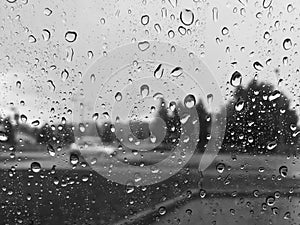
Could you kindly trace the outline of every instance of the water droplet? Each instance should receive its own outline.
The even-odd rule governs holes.
[[[164,70],[162,67],[162,64],[159,64],[155,70],[154,73],[154,77],[158,79],[159,79],[163,76]]]
[[[260,62],[256,61],[253,63],[253,67],[258,71],[261,71],[263,68],[263,66]]]
[[[40,121],[38,120],[34,120],[31,124],[34,126],[39,126],[40,125]]]
[[[272,0],[263,0],[263,8],[267,9],[268,8],[271,6],[272,2]]]
[[[8,3],[12,3],[16,2],[16,0],[7,0]]]
[[[168,31],[168,35],[170,39],[171,37],[171,39],[175,37],[175,32],[173,30],[169,30],[171,31]]]
[[[236,71],[232,74],[230,82],[230,84],[235,87],[240,86],[242,82],[242,76],[240,72]]]
[[[141,21],[142,25],[147,25],[149,22],[149,16],[148,15],[144,15],[141,17]]]
[[[186,33],[186,28],[182,26],[180,26],[178,27],[178,31],[181,35],[185,35]]]
[[[115,96],[115,100],[118,102],[120,102],[122,100],[122,96],[121,92],[117,92]]]
[[[290,13],[294,10],[294,8],[292,4],[288,4],[287,8],[287,12]]]
[[[89,59],[92,59],[94,55],[92,51],[88,51],[88,53],[87,54]]]
[[[93,120],[96,121],[98,120],[99,116],[99,114],[98,113],[94,113],[92,117]]]
[[[68,78],[69,77],[69,73],[65,68],[61,73],[61,78],[64,83]]]
[[[77,154],[73,153],[71,153],[70,158],[70,163],[73,165],[77,165],[78,161],[79,163],[79,158]]]
[[[150,47],[150,43],[147,41],[142,41],[138,43],[138,47],[141,51],[145,51],[146,50]]]
[[[166,208],[167,207],[161,206],[158,211],[160,215],[165,215],[167,211]]]
[[[236,111],[240,111],[243,110],[243,109],[245,105],[244,99],[243,101],[241,98],[239,98],[235,105],[235,109]]]
[[[49,8],[45,8],[44,11],[44,15],[49,16],[52,14],[52,10]]]
[[[223,173],[225,169],[225,164],[223,163],[218,163],[216,167],[217,172],[219,173]]]
[[[218,21],[218,16],[219,18],[218,12],[218,8],[217,7],[213,7],[212,11],[213,17],[213,21],[216,21],[214,22]]]
[[[22,123],[26,123],[27,121],[27,117],[25,116],[27,115],[21,114],[20,118]]]
[[[37,40],[36,39],[33,35],[29,35],[28,38],[29,43],[35,43]]]
[[[96,79],[96,78],[94,74],[91,74],[90,79],[91,83],[95,83]]]
[[[275,198],[272,196],[270,196],[266,198],[266,204],[269,206],[273,206],[275,203]]]
[[[67,47],[66,50],[66,61],[68,62],[72,62],[74,54],[74,51],[72,47]]]
[[[5,133],[1,132],[0,133],[0,142],[4,142],[8,141],[8,137]]]
[[[195,106],[196,104],[196,100],[194,95],[190,94],[186,96],[184,100],[184,104],[187,108],[191,108]]]
[[[175,8],[177,6],[178,0],[168,0],[172,7]]]
[[[50,39],[51,35],[50,31],[46,29],[43,29],[42,32],[42,37],[44,41],[48,41]]]
[[[75,41],[77,38],[77,33],[74,31],[67,31],[65,34],[65,39],[66,41],[71,43]]]
[[[79,129],[81,133],[84,133],[85,131],[85,125],[82,123],[79,124]]]
[[[223,27],[221,31],[222,35],[227,35],[229,33],[229,29],[227,27]]]
[[[292,48],[292,42],[290,38],[286,38],[283,42],[283,46],[284,50],[288,50]]]
[[[143,98],[147,97],[148,96],[150,91],[149,90],[149,86],[145,84],[141,86],[140,89],[140,93]]]
[[[176,77],[178,77],[182,75],[183,73],[183,69],[180,67],[175,67],[171,72],[171,76]]]
[[[16,83],[16,87],[19,88],[21,88],[21,81],[17,81]]]
[[[160,33],[161,31],[161,26],[159,24],[155,24],[154,27],[157,33]]]
[[[56,152],[54,148],[51,144],[48,144],[47,146],[47,150],[50,156],[55,156]]]
[[[40,172],[41,168],[41,167],[40,163],[36,162],[32,162],[31,165],[31,170],[35,173],[36,173]]]
[[[268,150],[272,150],[277,147],[277,142],[276,141],[272,141],[267,144],[267,148]]]
[[[277,90],[274,91],[270,94],[268,98],[270,102],[271,101],[278,99],[281,95],[281,92]]]
[[[287,166],[282,166],[279,168],[279,172],[282,177],[287,177],[288,171],[288,170]]]
[[[47,82],[49,86],[50,90],[54,92],[56,88],[56,87],[53,82],[52,80],[48,80]]]
[[[192,11],[188,9],[185,9],[181,11],[180,14],[180,19],[183,24],[187,26],[191,25],[194,21],[194,15]]]

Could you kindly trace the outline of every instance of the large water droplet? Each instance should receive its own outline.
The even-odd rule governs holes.
[[[267,148],[268,150],[272,150],[276,148],[277,146],[277,142],[276,141],[272,141],[267,144]]]
[[[272,3],[272,0],[263,0],[263,6],[265,9],[270,7]]]
[[[41,168],[41,167],[40,163],[36,162],[32,162],[31,165],[31,170],[35,173],[36,173],[40,172]]]
[[[146,50],[150,47],[150,43],[147,41],[142,41],[138,43],[138,47],[141,51],[145,51]]]
[[[148,15],[144,15],[141,17],[141,21],[142,25],[147,25],[149,22],[149,16]]]
[[[42,37],[44,41],[48,41],[50,39],[51,35],[50,31],[47,29],[43,29],[42,32]]]
[[[194,21],[194,15],[192,11],[188,9],[185,9],[181,11],[180,14],[180,19],[183,24],[187,26],[191,25]]]
[[[230,82],[230,84],[235,87],[240,86],[242,82],[242,76],[240,72],[236,71],[232,74]]]
[[[176,77],[178,77],[182,75],[183,73],[183,69],[180,67],[175,67],[171,72],[171,76]]]
[[[286,38],[283,42],[283,46],[284,50],[288,50],[292,48],[292,42],[290,38]]]
[[[253,67],[258,71],[261,71],[263,68],[263,66],[260,62],[256,61],[253,63]]]
[[[0,142],[4,142],[8,141],[8,137],[5,133],[1,132],[0,135]]]
[[[279,168],[279,172],[282,177],[287,177],[288,171],[288,170],[287,166],[282,166]]]
[[[278,99],[281,95],[281,92],[277,90],[274,91],[270,94],[268,98],[270,102],[271,101]]]
[[[229,29],[227,27],[223,27],[221,31],[222,35],[227,35],[229,33]]]
[[[77,38],[77,33],[74,31],[67,31],[65,34],[65,39],[66,41],[72,43],[70,42],[74,42]]]
[[[34,126],[39,126],[40,125],[40,121],[38,120],[34,120],[31,124]]]
[[[236,111],[240,111],[243,110],[243,109],[245,105],[244,99],[243,101],[241,98],[239,98],[235,105],[235,109]]]
[[[115,96],[115,100],[118,102],[120,102],[122,99],[122,93],[121,92],[117,92]]]
[[[56,152],[54,148],[51,144],[48,144],[47,146],[47,150],[50,156],[55,156]]]
[[[187,108],[191,108],[195,106],[196,104],[196,100],[194,95],[190,94],[186,96],[184,100],[184,104]]]

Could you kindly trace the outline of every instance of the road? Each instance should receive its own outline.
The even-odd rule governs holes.
[[[138,187],[119,185],[106,179],[98,173],[101,169],[95,163],[92,167],[85,163],[89,158],[79,157],[79,163],[75,166],[70,163],[70,149],[63,150],[52,157],[45,149],[34,150],[29,148],[20,153],[16,151],[13,157],[9,151],[0,153],[0,174],[2,183],[0,193],[1,208],[0,213],[0,224],[14,224],[22,222],[24,224],[106,224],[232,224],[269,224],[269,219],[275,224],[299,224],[299,206],[300,168],[299,159],[295,157],[289,158],[282,156],[253,156],[239,155],[234,159],[229,155],[219,155],[208,169],[201,174],[197,169],[201,155],[195,155],[186,166],[173,176],[163,182],[149,186],[142,186]],[[31,162],[39,162],[42,170],[36,173],[30,170]],[[106,159],[102,154],[90,152],[91,159],[98,156],[97,162]],[[157,161],[157,153],[150,153],[142,159]],[[268,197],[277,196],[274,203],[266,204]],[[280,174],[280,169],[283,165],[287,167],[286,173]],[[129,154],[125,157],[133,161]],[[119,167],[123,171],[126,167]],[[225,166],[220,168],[220,164]]]

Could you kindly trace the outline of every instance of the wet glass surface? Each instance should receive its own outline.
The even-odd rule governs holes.
[[[299,98],[299,3],[295,1],[202,0],[82,1],[55,1],[5,0],[0,5],[0,115],[0,225],[23,224],[63,225],[68,224],[104,225],[131,224],[147,225],[151,224],[188,225],[209,224],[213,225],[226,224],[300,224],[300,217]]]

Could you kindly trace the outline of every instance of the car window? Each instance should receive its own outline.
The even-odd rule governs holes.
[[[249,0],[176,0],[54,1],[6,0],[0,4],[0,128],[0,174],[1,178],[0,201],[0,224],[85,224],[94,225],[141,224],[223,225],[228,224],[300,224],[299,191],[299,140],[300,134],[299,105],[299,1]]]

